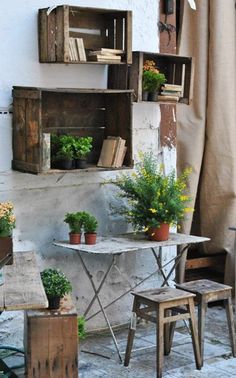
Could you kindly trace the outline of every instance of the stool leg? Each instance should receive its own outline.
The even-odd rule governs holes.
[[[205,327],[205,323],[207,308],[207,303],[202,299],[201,299],[199,304],[198,305],[198,330],[199,344],[201,360],[201,367],[203,366],[204,356],[204,337]]]
[[[138,309],[139,305],[136,297],[135,296],[133,304],[132,315],[129,329],[127,343],[125,357],[124,362],[124,366],[128,366],[129,364],[134,337],[136,329],[136,310]]]
[[[157,374],[157,378],[161,378],[162,376],[163,355],[164,353],[164,339],[163,335],[164,331],[164,322],[163,324],[164,316],[164,310],[163,310],[161,305],[159,304],[157,305],[156,318],[156,364]]]
[[[166,323],[164,326],[164,355],[168,355],[170,354],[171,346],[171,338],[171,323]],[[171,316],[172,311],[168,309],[164,311],[165,317],[167,317]]]
[[[235,337],[234,318],[233,316],[232,301],[230,296],[228,299],[224,300],[225,307],[226,311],[227,317],[228,326],[230,339],[232,351],[233,356],[236,357],[236,348]]]
[[[194,303],[193,298],[189,298],[188,301],[188,305],[190,316],[189,322],[190,322],[191,335],[194,353],[196,365],[197,369],[200,370],[201,368],[201,362],[199,346],[197,328],[196,323],[196,319],[194,309]]]

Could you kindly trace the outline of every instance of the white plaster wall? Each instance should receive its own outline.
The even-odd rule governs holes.
[[[110,204],[118,202],[114,189],[109,185],[103,185],[104,180],[117,176],[115,172],[86,173],[88,172],[59,174],[31,175],[10,170],[12,153],[11,148],[11,115],[0,116],[0,201],[10,201],[14,202],[17,224],[14,233],[14,250],[19,251],[34,249],[37,253],[40,269],[51,266],[61,268],[72,281],[74,298],[78,309],[78,314],[82,314],[92,292],[79,263],[76,253],[57,248],[52,245],[52,241],[67,238],[68,229],[63,220],[65,213],[80,210],[90,211],[98,218],[99,224],[98,234],[113,234],[127,231],[127,226],[121,218],[110,214]],[[52,64],[39,64],[38,59],[37,32],[37,12],[39,8],[62,4],[54,0],[49,2],[45,0],[32,1],[28,0],[0,0],[0,33],[1,37],[0,82],[0,107],[8,109],[12,101],[11,90],[13,85],[28,86],[106,88],[106,66]],[[158,51],[158,41],[157,24],[158,12],[156,0],[83,0],[75,0],[65,2],[72,5],[120,9],[129,9],[133,11],[133,50]],[[133,104],[133,138],[135,159],[139,149],[150,150],[163,161],[168,169],[175,164],[175,150],[164,151],[159,148],[159,133],[160,111],[156,104]],[[153,271],[154,260],[148,251],[120,257],[117,264],[124,275],[133,283]],[[22,344],[22,312],[1,314],[0,323],[2,341],[12,342],[18,345]],[[129,286],[115,269],[108,278],[102,298],[105,304],[114,293],[118,295]],[[120,324],[128,321],[131,308],[131,296],[127,296],[115,306],[107,311],[113,324]],[[90,257],[86,260],[91,265],[97,285],[101,279],[108,259],[96,259]],[[88,328],[103,328],[105,324],[102,316],[98,316],[88,323]],[[159,277],[155,277],[145,284],[151,286],[160,282]],[[174,254],[173,250],[168,249],[165,253]]]

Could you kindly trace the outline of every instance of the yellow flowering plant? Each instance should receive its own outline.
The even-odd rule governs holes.
[[[191,169],[187,167],[178,178],[172,170],[169,175],[165,175],[162,165],[161,167],[150,152],[146,154],[142,154],[140,162],[138,162],[136,172],[130,175],[126,174],[121,175],[112,183],[119,188],[121,197],[127,199],[127,203],[116,211],[125,216],[125,219],[134,226],[134,229],[139,230],[146,231],[150,228],[159,227],[163,222],[172,225],[176,225],[178,221],[184,218],[186,212],[194,210],[186,205],[191,199],[187,193],[187,182]]]
[[[15,226],[15,217],[13,214],[13,210],[14,208],[12,203],[10,202],[1,202],[0,205],[0,237],[8,237],[12,235],[12,231]]]

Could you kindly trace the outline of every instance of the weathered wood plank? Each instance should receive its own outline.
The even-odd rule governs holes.
[[[47,48],[48,62],[55,62],[56,60],[56,9],[55,9],[46,17],[48,17],[47,24]]]
[[[4,293],[4,306],[6,310],[15,310],[39,308],[44,308],[48,306],[48,302],[46,296],[42,283],[37,265],[35,253],[33,252],[14,252],[14,265],[4,266],[5,283],[3,287]]]
[[[59,62],[63,62],[65,57],[65,55],[64,50],[65,52],[64,33],[65,28],[64,21],[64,14],[65,14],[63,6],[58,6],[56,9],[56,37],[55,35],[56,43],[56,47],[55,45],[56,53],[55,51],[56,61]]]
[[[126,61],[128,64],[132,64],[132,13],[131,11],[127,11],[126,13],[125,26],[125,45],[126,57]]]
[[[25,161],[26,157],[25,144],[26,137],[26,133],[25,122],[26,122],[25,115],[25,106],[26,108],[25,99],[23,98],[15,98],[14,96],[13,101],[13,126],[14,124],[13,133],[13,162],[17,160],[20,161]]]
[[[31,163],[40,164],[40,139],[39,135],[40,131],[39,116],[39,108],[40,110],[39,104],[37,100],[33,100],[29,99],[27,100],[26,101],[26,123],[25,121],[26,129],[26,162]]]
[[[47,21],[47,17],[46,10],[44,9],[39,9],[38,16],[38,31],[39,51],[39,60],[41,63],[49,61],[48,60],[48,39],[47,34],[48,30]]]
[[[185,270],[193,269],[197,269],[201,268],[210,267],[223,264],[225,263],[225,259],[226,259],[225,255],[217,255],[213,256],[210,256],[197,258],[186,260]]]

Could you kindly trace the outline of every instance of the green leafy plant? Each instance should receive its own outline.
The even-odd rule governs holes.
[[[91,137],[76,137],[74,138],[73,147],[74,153],[73,155],[75,159],[85,159],[91,150],[92,148],[92,144],[93,138]]]
[[[119,188],[121,197],[128,201],[115,212],[123,215],[127,221],[133,225],[136,230],[142,230],[146,231],[150,228],[155,227],[159,227],[161,223],[167,223],[171,225],[177,224],[179,220],[183,219],[186,213],[194,210],[185,205],[190,199],[186,192],[187,190],[187,182],[191,169],[186,168],[177,179],[174,171],[167,175],[164,174],[163,167],[158,165],[157,161],[153,157],[150,152],[142,155],[139,164],[138,162],[136,172],[131,175],[124,174],[118,177],[115,181],[110,181]]]
[[[14,208],[12,203],[10,202],[1,202],[0,205],[0,237],[8,237],[12,235],[12,232],[15,226],[15,217],[13,214],[13,210]]]
[[[157,91],[158,92],[162,84],[163,85],[166,81],[166,79],[164,74],[159,72],[155,65],[155,62],[151,60],[146,60],[143,67],[143,90],[149,92],[153,92]]]
[[[73,147],[74,141],[74,137],[69,135],[59,135],[52,134],[51,137],[51,156],[52,162],[58,161],[61,160],[71,160],[73,159],[74,151]]]
[[[62,272],[58,269],[54,269],[50,268],[44,270],[40,273],[42,281],[46,294],[48,298],[55,297],[61,297],[61,298],[66,294],[70,293],[72,291],[72,287],[70,282],[63,272]]]
[[[92,215],[88,213],[85,213],[83,225],[84,231],[86,233],[96,233],[97,228],[98,224],[97,219]]]
[[[83,316],[79,316],[77,319],[78,333],[79,339],[81,340],[85,339],[86,335],[85,324],[86,326],[86,321],[84,317]]]
[[[85,217],[86,217],[86,212],[82,211],[81,212],[69,213],[68,213],[65,215],[64,222],[68,224],[70,229],[71,233],[81,233],[82,231],[83,226]]]

